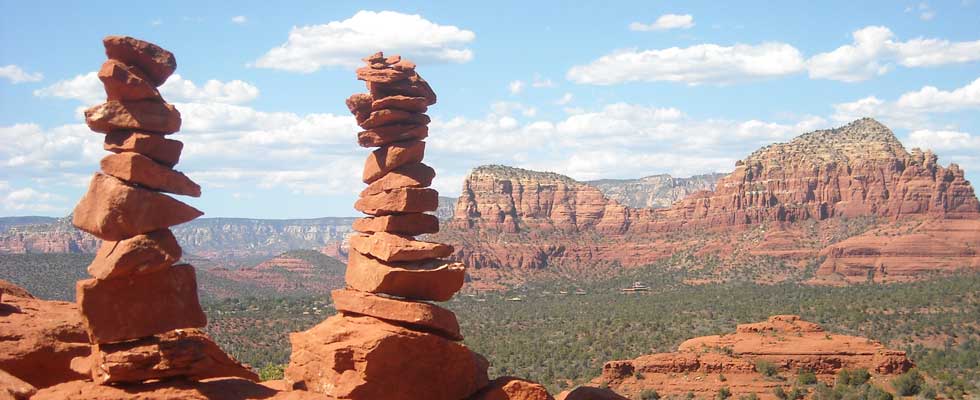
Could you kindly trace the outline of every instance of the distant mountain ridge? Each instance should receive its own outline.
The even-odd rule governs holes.
[[[629,207],[636,208],[667,208],[677,201],[697,192],[714,190],[718,180],[728,174],[715,173],[696,175],[685,178],[675,178],[668,174],[652,175],[637,179],[606,179],[587,181],[583,182],[599,189],[607,197]]]

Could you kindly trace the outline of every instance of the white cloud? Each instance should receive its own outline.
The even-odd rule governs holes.
[[[536,74],[532,82],[531,86],[535,88],[552,88],[557,86],[552,80],[547,78],[543,78],[539,75]]]
[[[965,150],[974,151],[980,151],[980,136],[974,136],[968,133],[964,132],[948,130],[934,130],[923,129],[910,132],[907,143],[911,147],[918,147],[924,149],[930,149],[938,151],[942,151],[959,152]]]
[[[29,73],[17,65],[12,65],[0,66],[0,78],[4,78],[10,81],[11,83],[16,84],[28,82],[37,82],[43,80],[43,74],[39,72]]]
[[[933,124],[929,121],[932,114],[974,109],[980,109],[980,78],[962,87],[947,91],[931,86],[926,86],[916,91],[904,93],[895,101],[887,101],[874,96],[869,96],[855,101],[833,105],[835,112],[833,118],[840,122],[848,121],[859,118],[869,116],[880,119],[888,125],[894,127],[913,129],[920,129]]]
[[[424,18],[420,15],[412,15],[389,11],[360,11],[350,18],[342,21],[332,21],[327,24],[293,27],[286,42],[270,50],[254,62],[254,66],[296,72],[311,73],[325,67],[356,67],[362,64],[361,58],[377,51],[384,51],[389,54],[399,54],[418,62],[467,62],[473,59],[473,52],[465,46],[476,38],[474,32],[449,25],[439,25]]]
[[[173,74],[160,89],[162,95],[167,101],[176,102],[186,101],[226,103],[233,104],[244,103],[255,99],[259,94],[258,88],[251,84],[240,80],[234,80],[226,82],[210,79],[202,86],[198,86],[192,81],[185,79],[179,74]],[[106,96],[102,83],[99,79],[96,72],[90,72],[67,80],[63,80],[49,86],[34,91],[34,95],[40,97],[52,97],[77,100],[86,105],[98,104],[104,101]]]
[[[850,82],[862,81],[887,73],[895,62],[906,67],[924,67],[969,62],[980,60],[980,40],[967,42],[951,42],[947,40],[918,38],[905,41],[894,41],[894,34],[889,28],[882,26],[868,26],[852,33],[854,39],[852,44],[842,46],[832,51],[815,55],[807,61],[807,67],[811,78],[829,79]]]
[[[52,205],[52,202],[59,202],[64,201],[63,197],[51,193],[41,192],[31,188],[21,188],[5,193],[0,192],[0,209],[10,212],[16,212],[20,213],[27,212],[49,212],[58,210],[62,207]]]
[[[677,15],[679,14],[666,14],[659,17],[654,23],[646,24],[634,22],[629,25],[629,29],[633,31],[659,31],[675,29],[689,29],[695,26],[693,16],[689,14]]]
[[[736,44],[732,46],[724,46],[713,44],[701,44],[685,48],[674,47],[660,50],[622,50],[603,56],[589,64],[572,67],[567,74],[567,78],[577,83],[603,85],[640,81],[662,81],[681,82],[694,85],[707,83],[724,84],[782,76],[798,72],[804,69],[803,57],[797,49],[785,43],[770,42],[756,45]]]
[[[238,15],[231,18],[231,22],[235,23],[236,24],[243,24],[247,23],[248,20],[246,16],[242,15]]]
[[[514,95],[519,94],[524,90],[525,84],[524,82],[519,80],[514,80],[516,81],[511,81],[508,85],[508,89],[510,93]]]
[[[562,97],[555,101],[555,104],[560,105],[566,105],[570,103],[573,99],[574,97],[572,93],[568,93],[566,92]]]

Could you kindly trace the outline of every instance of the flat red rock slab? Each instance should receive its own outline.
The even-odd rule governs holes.
[[[173,105],[157,100],[137,100],[133,101],[111,101],[86,109],[84,113],[86,122],[90,129],[96,132],[105,133],[122,130],[141,130],[164,134],[169,134],[179,131],[181,124],[181,116],[179,112]]]
[[[421,162],[424,156],[425,142],[419,141],[408,141],[395,143],[382,147],[372,152],[367,158],[363,172],[362,181],[369,184],[380,178],[389,172],[403,165]]]
[[[413,163],[404,165],[391,171],[372,183],[360,193],[360,196],[364,196],[376,194],[395,189],[408,188],[422,188],[430,186],[435,176],[435,171],[430,167],[422,163]]]
[[[414,240],[410,237],[401,236],[383,232],[378,232],[370,235],[358,234],[350,236],[349,240],[351,249],[363,254],[367,254],[383,261],[417,261],[435,258],[444,258],[452,254],[453,250],[452,246],[440,243],[427,242]]]
[[[349,110],[355,117],[358,124],[362,123],[370,116],[373,99],[369,93],[359,93],[351,95],[346,101],[346,104]]]
[[[398,70],[391,68],[382,68],[378,69],[367,66],[356,69],[357,79],[369,82],[384,83],[389,83],[407,79],[414,73],[410,70]]]
[[[362,147],[377,147],[400,141],[415,140],[425,139],[428,135],[428,129],[427,125],[396,124],[382,126],[364,131],[358,133],[358,144]]]
[[[484,359],[459,342],[432,333],[416,331],[371,317],[335,315],[307,331],[291,334],[292,351],[289,364],[285,371],[285,379],[290,387],[299,387],[344,399],[375,400],[458,400],[465,399],[488,383],[486,372],[488,366]]]
[[[175,70],[177,66],[175,57],[172,53],[152,43],[126,36],[106,36],[103,41],[107,57],[113,60],[117,60],[127,64],[136,66],[146,74],[155,86],[161,86]]]
[[[402,213],[412,213],[434,211],[438,208],[438,193],[435,189],[421,188],[400,188],[360,197],[354,204],[355,209],[369,215],[378,216]]]
[[[479,392],[466,400],[555,400],[542,385],[523,379],[508,376],[495,379]]]
[[[168,167],[172,167],[178,163],[182,151],[183,143],[179,141],[165,138],[163,135],[143,132],[118,131],[106,134],[103,146],[104,150],[116,153],[123,153],[127,152],[138,153],[148,157]]]
[[[366,120],[359,124],[363,129],[371,129],[387,125],[395,124],[412,125],[426,125],[432,120],[425,114],[409,112],[396,109],[381,109],[383,110],[373,111]]]
[[[356,314],[374,317],[405,326],[411,329],[420,327],[424,330],[430,330],[448,339],[458,341],[463,339],[455,314],[446,309],[430,303],[389,298],[368,293],[344,289],[331,291],[335,309],[346,314]]]
[[[365,292],[386,294],[416,300],[447,301],[462,287],[465,276],[465,267],[460,263],[453,263],[441,260],[387,263],[351,250],[346,271],[346,281],[349,288]]]
[[[427,111],[428,103],[427,99],[423,97],[412,97],[400,95],[394,95],[375,100],[370,104],[370,108],[372,111],[376,111],[384,109],[395,109],[418,113],[423,113]]]
[[[206,327],[207,321],[199,303],[194,267],[182,263],[153,273],[131,276],[126,278],[106,280],[89,279],[76,282],[76,297],[83,319],[86,323],[90,338],[93,343],[110,343],[141,338],[178,329]]]
[[[425,80],[419,74],[415,74],[407,79],[391,83],[387,83],[367,82],[368,89],[374,99],[381,99],[387,97],[401,95],[409,97],[421,97],[426,99],[426,105],[431,106],[437,102],[437,98],[435,93]]]
[[[336,400],[332,397],[307,391],[279,391],[246,379],[236,378],[218,378],[197,382],[181,379],[177,379],[134,385],[103,385],[90,381],[75,381],[40,390],[31,400],[201,400]]]
[[[408,235],[412,236],[417,235],[431,233],[437,233],[439,230],[439,221],[437,217],[431,214],[415,213],[403,214],[361,218],[355,220],[352,226],[354,230],[362,233],[385,232]]]
[[[201,211],[161,193],[128,185],[119,179],[98,172],[93,178],[88,190],[73,211],[73,225],[80,229],[104,240],[118,241],[142,234],[163,229],[189,221],[203,215]]]
[[[258,382],[258,376],[226,353],[204,333],[196,329],[187,329],[168,332],[137,340],[118,343],[96,345],[93,350],[92,377],[95,382],[100,384],[123,383],[134,383],[167,378],[180,377],[192,380],[199,380],[221,377],[238,377]]]
[[[27,400],[38,391],[35,387],[0,369],[0,399],[9,400]]]
[[[160,94],[153,83],[149,81],[145,74],[136,67],[128,66],[123,62],[115,60],[107,60],[102,66],[97,75],[102,82],[107,95],[107,100],[130,100],[161,99]]]
[[[137,153],[126,152],[105,156],[100,163],[101,168],[104,173],[134,184],[149,188],[171,193],[196,197],[201,197],[201,187],[191,180],[184,174],[156,162],[150,158]]]
[[[97,279],[113,279],[142,274],[155,273],[176,263],[182,257],[182,250],[172,232],[168,229],[163,229],[120,241],[104,241],[100,247],[93,261],[88,267],[89,274]]]

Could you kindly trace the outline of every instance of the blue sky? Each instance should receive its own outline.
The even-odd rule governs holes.
[[[980,174],[980,6],[971,0],[916,2],[579,2],[420,2],[407,7],[403,2],[158,2],[132,7],[109,2],[23,2],[2,0],[0,4],[0,210],[0,215],[66,215],[80,198],[101,157],[101,135],[89,132],[80,111],[105,99],[95,72],[105,59],[101,38],[109,34],[124,34],[152,41],[176,53],[178,69],[161,91],[183,113],[184,128],[172,138],[185,141],[185,153],[178,167],[205,188],[201,199],[183,199],[212,216],[283,218],[356,215],[351,205],[363,185],[357,178],[368,150],[355,146],[356,128],[342,101],[365,87],[352,74],[359,57],[381,50],[410,57],[440,97],[429,113],[433,117],[426,159],[439,172],[434,186],[446,195],[457,195],[466,173],[475,165],[498,163],[563,173],[578,179],[626,178],[665,173],[681,176],[731,169],[734,162],[764,144],[787,140],[806,131],[834,127],[864,116],[876,117],[892,128],[907,147],[933,147],[943,163],[958,162],[974,182]]]

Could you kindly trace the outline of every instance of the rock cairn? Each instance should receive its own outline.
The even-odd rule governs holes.
[[[466,398],[488,384],[486,360],[460,343],[462,337],[456,317],[451,311],[426,301],[448,301],[462,286],[465,274],[463,264],[442,260],[453,252],[452,246],[416,240],[414,236],[439,231],[437,217],[424,212],[437,210],[438,193],[429,187],[436,172],[422,162],[430,118],[423,113],[437,101],[435,94],[410,61],[377,53],[363,60],[368,64],[357,70],[357,78],[366,82],[369,93],[356,94],[347,99],[347,105],[364,131],[356,135],[362,147],[378,147],[367,157],[362,178],[367,185],[354,208],[368,215],[352,224],[357,233],[350,240],[351,249],[346,274],[347,288],[333,291],[334,306],[339,313],[307,331],[291,334],[292,352],[290,363],[285,372],[287,382],[294,388],[324,393],[340,399],[433,400],[458,400]]]
[[[172,377],[195,379],[236,376],[255,380],[257,376],[225,353],[199,329],[206,325],[206,318],[199,304],[195,271],[191,265],[177,263],[183,253],[169,227],[198,218],[202,212],[161,192],[198,197],[201,192],[198,185],[173,168],[178,162],[182,148],[182,142],[165,138],[179,130],[182,118],[176,108],[164,101],[157,88],[175,71],[176,61],[172,53],[151,43],[129,37],[108,36],[103,41],[108,59],[97,73],[107,93],[107,102],[85,110],[86,123],[93,131],[105,134],[104,149],[113,153],[100,160],[101,172],[95,174],[86,193],[74,210],[73,225],[104,240],[88,270],[93,278],[79,281],[76,288],[77,302],[93,348],[91,358],[73,360],[73,369],[90,372],[94,381],[103,384],[140,382]]]

